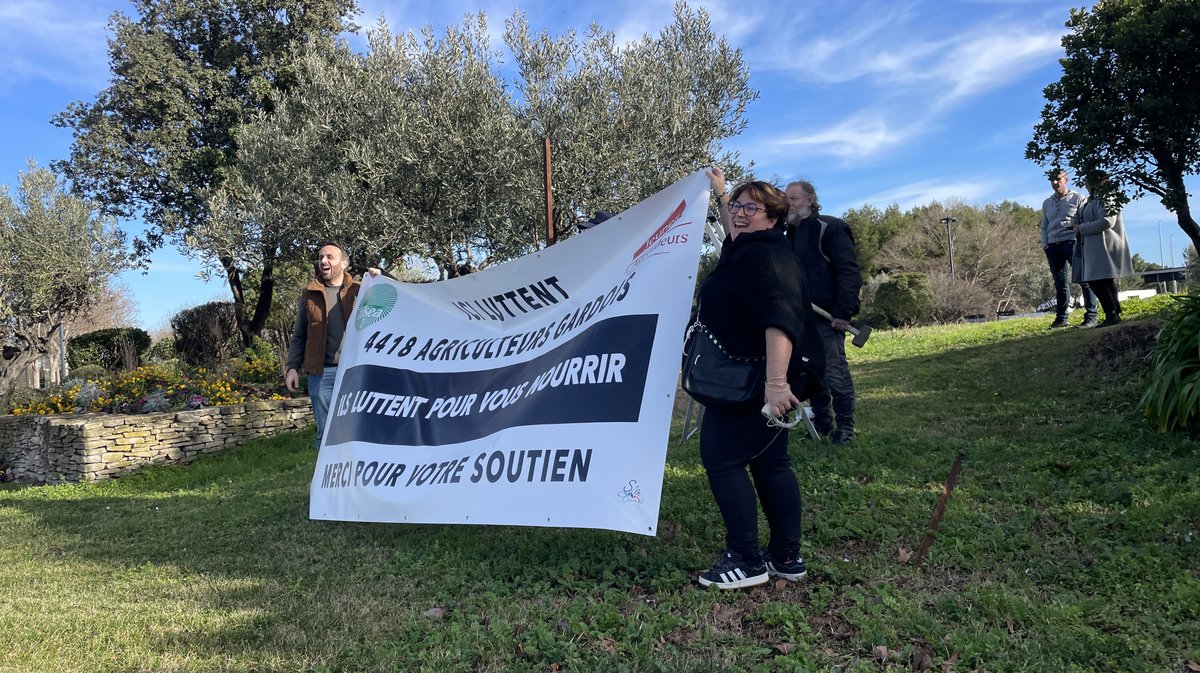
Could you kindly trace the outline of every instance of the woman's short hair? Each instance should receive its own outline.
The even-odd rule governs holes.
[[[786,194],[777,187],[769,183],[757,180],[741,184],[733,190],[730,196],[730,202],[738,200],[744,193],[748,198],[762,203],[765,207],[766,216],[770,219],[775,219],[775,227],[781,227],[785,224],[789,207]]]

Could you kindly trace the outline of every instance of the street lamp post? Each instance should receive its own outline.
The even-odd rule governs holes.
[[[951,223],[958,222],[957,218],[949,217],[943,217],[938,221],[946,226],[950,273],[951,278],[955,277],[955,268],[953,252],[953,241]]]

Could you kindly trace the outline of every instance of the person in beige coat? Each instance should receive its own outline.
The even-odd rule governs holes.
[[[1097,195],[1107,178],[1101,176],[1088,181],[1089,198],[1080,211],[1078,222],[1074,227],[1081,244],[1077,246],[1076,258],[1082,260],[1078,267],[1073,265],[1073,270],[1078,269],[1078,282],[1087,282],[1096,295],[1106,316],[1100,327],[1109,326],[1120,322],[1120,306],[1115,279],[1132,276],[1134,272],[1120,209],[1106,202]]]

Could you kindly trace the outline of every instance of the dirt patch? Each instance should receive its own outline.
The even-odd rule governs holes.
[[[1114,326],[1102,328],[1092,328],[1091,333],[1092,338],[1082,345],[1079,352],[1081,369],[1094,368],[1113,371],[1126,368],[1133,362],[1144,360],[1154,346],[1162,324],[1156,319],[1123,322]]]
[[[836,561],[854,563],[859,563],[866,557],[875,553],[879,546],[878,542],[854,537],[847,537],[840,540],[840,544],[834,543],[827,546],[823,553],[831,562]]]

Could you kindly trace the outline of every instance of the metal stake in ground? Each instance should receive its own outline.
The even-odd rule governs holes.
[[[935,507],[925,534],[913,562],[915,566],[920,567],[927,552],[932,543],[937,530],[944,516],[949,497],[957,482],[962,463],[965,457],[965,453],[959,452],[950,470],[941,495]]]

